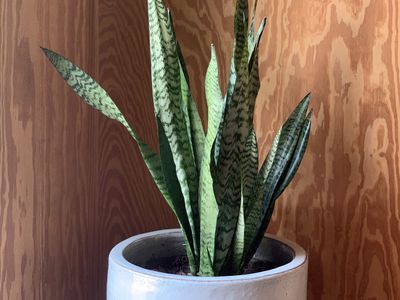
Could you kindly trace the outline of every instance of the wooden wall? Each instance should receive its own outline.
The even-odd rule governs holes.
[[[174,219],[161,198],[146,170],[134,143],[118,124],[105,119],[97,112],[84,105],[65,84],[42,54],[39,46],[46,46],[66,55],[104,84],[143,137],[154,144],[156,133],[153,129],[150,90],[146,1],[90,1],[86,0],[58,1],[39,0],[23,1],[0,0],[0,47],[1,51],[0,84],[1,105],[0,114],[0,168],[1,172],[0,233],[0,299],[14,300],[27,299],[105,299],[107,256],[113,244],[133,234],[146,231],[176,226]],[[128,10],[123,7],[130,3]]]
[[[134,143],[120,126],[82,104],[44,59],[38,46],[46,46],[66,55],[95,77],[109,92],[141,136],[154,147],[156,140],[150,85],[146,0],[82,0],[60,1],[36,0],[0,0],[0,177],[0,299],[104,299],[107,254],[112,245],[130,235],[145,231],[177,226],[147,172]],[[261,49],[261,65],[262,85],[256,109],[256,129],[264,157],[269,147],[273,133],[301,97],[312,90],[315,114],[310,145],[298,175],[280,200],[269,231],[296,240],[310,253],[309,299],[400,299],[400,149],[399,48],[400,10],[396,0],[312,0],[300,1],[260,0],[257,21],[264,15],[269,18]],[[211,42],[216,44],[222,72],[221,84],[225,86],[231,46],[233,6],[231,0],[168,0],[189,69],[192,86],[202,114],[206,114],[203,86]]]

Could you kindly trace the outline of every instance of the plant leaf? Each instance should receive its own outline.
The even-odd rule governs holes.
[[[171,203],[161,170],[161,166],[159,156],[142,141],[132,129],[116,105],[106,92],[95,80],[73,63],[61,55],[51,50],[45,48],[41,48],[47,57],[66,82],[83,101],[94,108],[98,110],[108,118],[118,121],[126,128],[131,136],[137,143],[143,158],[157,186],[169,204]]]
[[[255,236],[249,238],[252,240],[249,244],[244,261],[244,266],[249,261],[254,254],[264,234],[265,229],[272,214],[271,210],[274,206],[275,199],[272,198],[274,192],[277,188],[278,183],[290,162],[300,136],[302,127],[305,119],[307,110],[310,100],[310,94],[308,94],[299,104],[280,130],[278,143],[274,152],[272,165],[270,162],[271,160],[270,156],[264,163],[268,166],[266,168],[262,168],[260,172],[262,171],[260,183],[263,183],[263,188],[257,187],[264,192],[260,193],[259,194],[261,201],[261,206],[260,220],[255,231]],[[253,212],[253,218],[257,218],[257,212]],[[256,223],[253,219],[249,219],[249,222]],[[258,202],[256,206],[260,205]]]
[[[212,155],[212,148],[219,126],[221,118],[223,103],[221,92],[218,79],[219,76],[218,67],[214,46],[212,46],[211,57],[210,63],[206,75],[205,85],[206,89],[206,96],[208,107],[208,129],[205,142],[200,177],[200,186],[199,190],[201,223],[201,239],[200,243],[201,247],[200,256],[200,273],[204,276],[214,276],[213,265],[216,221],[218,213],[218,208],[213,189],[213,179],[211,175],[210,167]]]
[[[257,36],[256,47],[249,61],[247,55],[242,56],[241,68],[235,70],[236,74],[236,82],[231,101],[226,106],[219,148],[219,153],[216,178],[218,178],[214,187],[217,197],[217,202],[223,198],[223,202],[219,203],[220,207],[220,213],[218,217],[217,228],[217,240],[216,245],[218,259],[216,270],[225,264],[223,260],[227,258],[227,250],[230,245],[231,240],[234,229],[237,223],[233,220],[239,216],[240,197],[240,156],[243,151],[245,142],[251,128],[252,128],[254,105],[260,84],[258,72],[258,48],[259,44],[265,24],[265,18],[261,25]],[[243,50],[247,53],[247,45]]]
[[[294,152],[288,167],[277,186],[279,188],[274,192],[273,199],[277,199],[282,193],[291,181],[296,173],[299,167],[305,153],[307,146],[310,133],[311,123],[311,119],[313,110],[311,110],[304,121],[297,143],[296,148]]]
[[[262,197],[264,189],[266,179],[273,163],[277,149],[280,138],[281,130],[280,128],[274,139],[273,143],[269,152],[256,178],[254,189],[254,193],[250,199],[248,204],[245,209],[245,238],[244,242],[245,246],[244,253],[246,254],[249,248],[252,241],[256,235],[258,227],[261,221],[262,205]],[[244,261],[242,261],[242,268],[244,265]],[[245,256],[241,259],[246,260]]]
[[[219,156],[216,171],[216,177],[214,183],[214,189],[219,207],[219,211],[216,230],[216,247],[214,265],[215,270],[218,274],[221,270],[228,256],[228,251],[232,243],[240,210],[240,203],[241,199],[240,192],[240,155],[243,150],[246,137],[243,136],[242,128],[244,120],[241,115],[246,96],[246,88],[248,85],[248,78],[247,57],[243,56],[242,67],[237,75],[237,80],[234,92],[230,103],[226,107],[225,115],[223,120],[224,124],[222,132]]]
[[[253,11],[250,28],[248,34],[248,52],[251,53],[252,53],[253,50],[255,45],[254,40],[254,25],[256,12],[258,1],[259,0],[255,0],[254,3],[253,7]]]
[[[153,96],[156,115],[158,116],[162,125],[169,143],[175,164],[177,176],[180,183],[181,189],[185,202],[186,211],[191,228],[195,253],[196,258],[198,255],[199,231],[198,190],[198,182],[197,172],[193,150],[191,146],[191,141],[189,137],[184,114],[181,109],[182,98],[181,91],[181,70],[177,50],[177,45],[172,27],[171,20],[161,0],[148,0],[149,27],[150,33],[150,45],[152,76],[152,82]]]
[[[196,274],[197,270],[192,266],[195,266],[194,260],[195,258],[193,240],[191,229],[186,211],[184,199],[176,172],[176,168],[170,146],[159,117],[157,116],[158,139],[159,139],[160,154],[162,170],[166,184],[171,200],[173,208],[181,226],[188,247],[187,251],[189,260],[193,260],[190,264],[192,274]]]
[[[308,94],[300,103],[296,108],[287,121],[283,124],[275,156],[265,184],[264,191],[265,191],[264,195],[263,206],[267,206],[266,204],[272,196],[273,193],[276,187],[294,152],[301,130],[302,125],[304,121],[310,100],[310,94]]]
[[[257,141],[255,133],[254,128],[252,128],[247,138],[244,151],[241,158],[241,192],[243,199],[244,212],[246,211],[252,197],[254,193],[254,189],[256,182],[257,175],[258,169],[258,150]]]
[[[241,264],[244,252],[244,245],[245,229],[244,206],[244,195],[242,192],[241,198],[239,214],[235,232],[233,247],[232,259],[228,265],[229,274],[240,274],[241,270]],[[227,273],[223,269],[223,273]]]
[[[234,21],[234,36],[235,34],[234,43],[234,60],[236,73],[238,73],[244,58],[242,57],[247,56],[248,58],[247,45],[248,21],[248,0],[237,0],[236,5]]]
[[[235,8],[234,25],[234,41],[232,57],[230,67],[230,72],[226,94],[224,98],[223,110],[224,114],[223,118],[223,122],[221,122],[220,127],[218,132],[214,149],[214,158],[216,163],[218,163],[219,157],[220,147],[222,136],[222,129],[225,121],[226,107],[230,105],[235,88],[237,79],[237,73],[244,71],[241,70],[244,57],[249,57],[247,42],[248,18],[248,4],[247,0],[237,0]]]
[[[266,19],[264,18],[260,26],[260,28],[257,34],[254,51],[251,54],[249,62],[249,74],[248,85],[243,87],[245,90],[245,97],[240,104],[239,113],[240,111],[239,119],[243,120],[242,124],[240,128],[243,137],[247,137],[249,133],[249,129],[253,127],[254,108],[256,100],[259,90],[260,86],[259,71],[259,62],[258,58],[260,41],[266,24]]]
[[[186,66],[179,43],[177,41],[177,52],[179,60],[180,66],[181,90],[182,101],[181,106],[185,117],[186,125],[188,130],[188,134],[196,161],[196,165],[198,173],[200,173],[201,161],[203,154],[203,149],[204,145],[205,135],[198,109],[190,91],[189,76],[187,71]],[[172,16],[168,10],[169,17],[174,35],[176,37],[174,29],[173,21]]]

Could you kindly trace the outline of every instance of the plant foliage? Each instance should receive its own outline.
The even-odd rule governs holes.
[[[263,20],[256,34],[254,28],[254,14],[248,27],[248,0],[237,0],[234,21],[234,46],[226,95],[222,94],[219,84],[218,65],[214,46],[211,47],[211,58],[206,75],[205,87],[208,110],[208,131],[204,132],[197,108],[190,91],[188,75],[179,45],[176,40],[171,14],[160,0],[148,0],[152,86],[154,109],[157,122],[159,145],[159,154],[148,147],[136,134],[105,90],[93,79],[66,58],[50,50],[42,48],[45,54],[67,83],[86,103],[97,109],[106,116],[121,123],[137,143],[144,160],[160,191],[179,221],[186,243],[186,250],[192,274],[202,276],[212,276],[240,274],[254,254],[270,221],[276,200],[294,176],[304,155],[310,132],[311,112],[307,114],[310,98],[309,94],[301,101],[277,133],[267,157],[259,170],[257,141],[253,126],[253,112],[260,85],[258,65],[259,44],[265,25]]]

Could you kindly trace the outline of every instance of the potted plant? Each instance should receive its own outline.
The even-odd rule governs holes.
[[[109,299],[306,299],[307,267],[307,256],[304,250],[294,243],[278,237],[264,234],[270,220],[276,201],[296,173],[305,151],[310,133],[311,111],[307,114],[310,98],[310,93],[301,101],[277,133],[267,157],[259,169],[257,141],[253,126],[253,111],[260,84],[258,68],[259,43],[265,26],[265,18],[256,34],[254,28],[254,14],[248,29],[248,0],[237,0],[234,21],[234,45],[227,92],[223,97],[218,81],[218,67],[214,46],[211,47],[211,58],[206,75],[205,86],[208,109],[208,121],[206,134],[203,128],[196,105],[191,95],[188,76],[179,45],[176,40],[171,14],[164,6],[161,0],[148,0],[153,100],[158,132],[159,151],[154,151],[139,138],[105,90],[87,74],[61,55],[43,48],[46,55],[68,84],[86,103],[99,110],[106,116],[121,123],[137,143],[144,160],[155,182],[180,224],[180,230],[165,230],[135,236],[118,244],[110,252],[107,293]]]

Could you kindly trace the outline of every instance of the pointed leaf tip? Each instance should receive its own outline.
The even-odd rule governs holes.
[[[308,108],[311,98],[311,92],[309,92],[301,101],[299,105],[300,106],[301,104],[301,106],[305,105]]]

